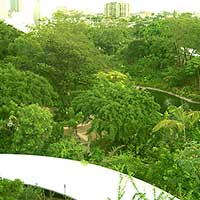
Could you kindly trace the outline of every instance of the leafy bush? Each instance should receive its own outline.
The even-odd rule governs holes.
[[[74,138],[69,136],[70,137],[65,137],[58,141],[58,142],[51,144],[50,145],[47,151],[47,155],[49,156],[63,158],[76,160],[80,160],[84,159],[85,149],[82,143],[78,142],[79,141]]]
[[[42,154],[46,143],[48,143],[49,138],[51,135],[53,122],[52,118],[52,114],[46,109],[42,108],[37,105],[32,105],[20,107],[13,103],[11,103],[10,106],[4,106],[0,109],[1,113],[4,113],[4,117],[0,121],[1,126],[0,127],[0,133],[1,131],[0,137],[1,149],[2,153],[15,153],[36,154]]]
[[[175,167],[177,168],[177,175],[176,175],[178,182],[179,180],[179,185],[182,189],[183,194],[188,200],[190,196],[192,200],[193,199],[199,199],[200,197],[200,191],[199,187],[200,181],[200,144],[196,142],[193,142],[186,144],[184,149],[177,154],[176,153],[175,159],[175,163],[176,163]]]
[[[40,200],[45,199],[43,190],[38,188],[29,186],[27,187],[19,180],[12,181],[4,179],[0,179],[0,200]]]

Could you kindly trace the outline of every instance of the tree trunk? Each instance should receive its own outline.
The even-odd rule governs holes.
[[[198,86],[198,90],[200,90],[200,73],[198,68],[197,71],[197,80],[198,84],[197,82]]]

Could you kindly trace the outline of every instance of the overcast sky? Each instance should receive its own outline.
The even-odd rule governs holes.
[[[200,0],[127,0],[124,2],[128,2],[130,3],[132,8],[132,12],[146,11],[150,11],[157,12],[165,10],[168,11],[178,10],[179,11],[199,11],[200,13]],[[56,7],[61,6],[65,6],[69,8],[70,9],[87,10],[95,12],[103,12],[104,4],[113,0],[41,0],[42,8],[43,13],[48,13]]]

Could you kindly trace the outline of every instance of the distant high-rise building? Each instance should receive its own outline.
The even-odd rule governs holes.
[[[6,0],[0,0],[0,19],[6,19],[8,16],[9,4],[7,3],[10,3]]]
[[[38,24],[40,20],[41,16],[41,9],[40,0],[34,0],[34,20],[35,24]]]
[[[130,5],[129,3],[119,2],[112,2],[105,4],[104,13],[107,17],[130,17]]]
[[[10,0],[10,11],[11,13],[16,12],[22,12],[23,8],[23,0]]]

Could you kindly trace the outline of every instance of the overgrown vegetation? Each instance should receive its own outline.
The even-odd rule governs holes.
[[[0,85],[0,153],[17,153],[43,155],[87,161],[114,169],[123,169],[123,173],[130,173],[139,178],[167,191],[183,200],[199,199],[200,157],[200,110],[191,110],[186,106],[176,106],[168,104],[168,108],[164,110],[155,101],[153,94],[137,88],[137,85],[143,85],[165,89],[198,100],[200,85],[200,43],[199,39],[200,31],[200,19],[188,13],[178,14],[153,15],[145,18],[134,16],[129,19],[107,19],[103,17],[90,17],[74,12],[64,12],[58,11],[51,19],[42,21],[28,33],[22,33],[10,26],[0,21],[0,76],[1,80]],[[32,190],[24,187],[20,182],[0,182],[0,199],[7,199],[11,200],[24,199],[19,195],[29,194]],[[88,131],[89,141],[84,144],[78,137],[76,129],[79,123],[92,123]],[[69,135],[64,135],[63,127],[70,126],[73,130]],[[29,199],[39,198],[40,191],[33,189],[34,193]],[[13,187],[13,194],[9,193],[7,187]],[[92,135],[95,131],[96,137],[92,141]]]

